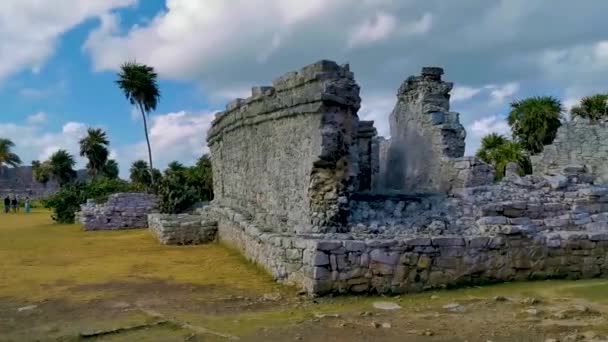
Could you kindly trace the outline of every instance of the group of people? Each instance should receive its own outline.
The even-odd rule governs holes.
[[[21,204],[19,199],[16,195],[11,198],[7,195],[4,199],[4,212],[6,213],[10,213],[11,211],[15,213],[19,212],[20,206]],[[30,201],[29,197],[25,197],[25,213],[30,213],[31,211]]]

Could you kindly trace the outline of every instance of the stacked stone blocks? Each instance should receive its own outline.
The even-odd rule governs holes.
[[[149,229],[161,244],[170,245],[179,245],[202,244],[212,242],[216,240],[217,230],[217,220],[203,218],[200,214],[148,214]]]
[[[81,210],[78,214],[78,219],[83,226],[85,230],[118,230],[127,229],[148,228],[147,214],[151,213],[158,212],[158,201],[155,195],[143,193],[117,193],[109,196],[108,200],[104,203],[98,204],[90,200],[85,204],[81,205]]]

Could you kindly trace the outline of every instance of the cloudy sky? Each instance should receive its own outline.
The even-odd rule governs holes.
[[[146,155],[141,121],[115,85],[117,67],[126,60],[135,59],[155,67],[160,74],[162,97],[158,110],[151,117],[151,134],[154,156],[161,168],[173,159],[189,163],[206,151],[205,134],[214,113],[232,98],[247,96],[251,85],[265,85],[281,74],[321,59],[333,59],[340,63],[349,62],[362,89],[363,106],[359,115],[364,119],[374,119],[381,134],[388,134],[388,116],[396,100],[395,94],[401,82],[427,65],[442,66],[446,71],[444,78],[457,84],[452,93],[452,109],[461,113],[461,120],[467,129],[467,154],[473,154],[482,136],[490,132],[508,132],[504,117],[512,100],[537,95],[551,95],[560,98],[567,107],[575,104],[581,96],[608,90],[608,0],[598,0],[326,0],[53,0],[1,0],[0,7],[0,136],[13,139],[24,162],[45,158],[60,147],[77,154],[77,142],[89,126],[106,128],[111,140],[112,156],[120,162],[122,176],[126,175],[130,162]]]

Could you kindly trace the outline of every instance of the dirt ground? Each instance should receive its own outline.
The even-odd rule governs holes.
[[[292,288],[278,285],[265,273],[245,260],[236,252],[219,245],[176,247],[159,246],[146,230],[111,232],[85,232],[78,226],[53,225],[47,212],[36,212],[31,215],[0,215],[0,341],[258,341],[558,341],[608,341],[608,280],[531,282],[388,297],[356,297],[352,296],[308,298]]]

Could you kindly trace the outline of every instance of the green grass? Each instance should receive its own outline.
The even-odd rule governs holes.
[[[94,298],[98,295],[93,291],[72,292],[68,289],[80,286],[118,282],[163,281],[176,284],[182,283],[217,288],[243,289],[260,294],[276,291],[280,288],[268,275],[255,268],[250,267],[237,252],[215,244],[200,246],[160,246],[147,230],[109,231],[85,232],[80,225],[59,225],[52,222],[48,212],[36,210],[31,214],[2,214],[0,220],[0,296],[28,300],[35,300],[72,297]]]

